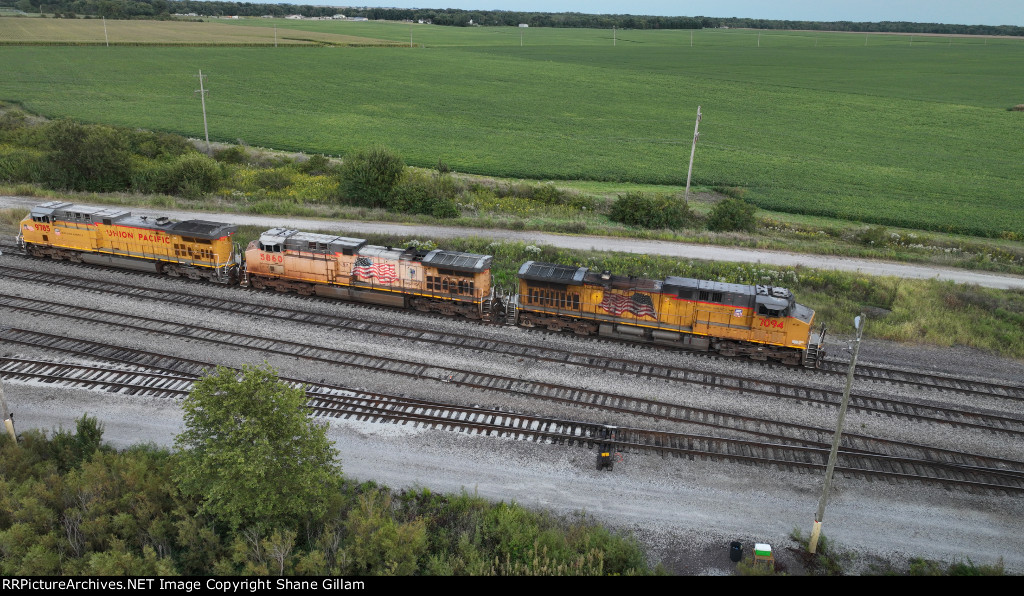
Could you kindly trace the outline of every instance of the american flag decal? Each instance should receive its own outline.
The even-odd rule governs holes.
[[[398,280],[396,272],[395,266],[391,264],[374,264],[371,259],[364,257],[360,257],[355,261],[355,265],[353,270],[358,279],[364,281],[374,279],[379,283],[384,284],[390,284]]]
[[[619,294],[605,293],[604,297],[600,305],[602,309],[616,316],[620,316],[624,312],[629,312],[633,314],[637,317],[647,317],[656,318],[656,313],[652,299],[649,295],[639,293],[635,293],[631,296]]]

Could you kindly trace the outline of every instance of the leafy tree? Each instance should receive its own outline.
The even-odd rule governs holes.
[[[81,125],[69,120],[58,120],[48,125],[45,135],[47,147],[51,150],[50,158],[51,162],[47,177],[51,187],[85,191],[107,192],[126,189],[131,181],[131,160],[125,135],[113,127],[96,125]]]
[[[87,460],[100,447],[103,431],[103,425],[95,418],[84,414],[80,419],[76,420],[76,432],[73,434],[68,431],[60,430],[55,433],[49,443],[53,458],[62,472],[79,467],[83,461]]]
[[[756,207],[740,199],[728,198],[715,205],[708,219],[708,228],[713,231],[754,231],[756,223],[755,215]]]
[[[357,204],[369,207],[385,207],[391,192],[400,181],[405,168],[404,161],[396,154],[384,147],[358,151],[344,158],[340,174],[343,191],[347,198]]]
[[[87,571],[89,575],[110,576],[147,576],[159,575],[164,576],[177,575],[170,560],[158,558],[151,546],[144,546],[142,556],[131,552],[123,542],[115,540],[113,546],[110,550],[91,554],[87,560]]]
[[[417,571],[419,558],[426,554],[428,540],[424,520],[418,519],[402,523],[394,519],[390,495],[371,491],[360,496],[356,507],[349,511],[345,527],[347,536],[346,553],[350,562],[348,572],[360,575],[410,575]]]
[[[240,377],[233,369],[221,367],[198,382],[183,403],[186,430],[176,437],[175,445],[179,452],[177,468],[173,477],[181,494],[200,499],[199,512],[208,514],[236,529],[244,524],[268,523],[283,527],[293,527],[306,517],[323,517],[331,493],[336,490],[341,479],[336,450],[326,436],[326,428],[307,417],[305,392],[282,383],[270,366],[257,367],[245,366]]]

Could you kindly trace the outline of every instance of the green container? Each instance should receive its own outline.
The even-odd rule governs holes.
[[[760,556],[768,557],[772,554],[770,544],[756,543],[754,547],[754,551],[755,555]]]

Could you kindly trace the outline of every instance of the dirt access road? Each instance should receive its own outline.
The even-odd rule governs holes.
[[[873,260],[740,248],[627,238],[561,235],[534,231],[521,231],[342,220],[334,220],[165,210],[131,207],[134,214],[153,216],[161,215],[177,219],[202,219],[270,228],[283,226],[302,230],[330,232],[357,237],[372,233],[445,238],[473,236],[503,241],[516,241],[579,250],[595,250],[662,255],[680,258],[766,264],[774,266],[803,266],[813,268],[859,272],[867,274],[923,279],[933,278],[1000,289],[1024,289],[1024,277],[967,270]],[[0,196],[0,208],[20,207],[30,208],[47,200],[36,197]]]

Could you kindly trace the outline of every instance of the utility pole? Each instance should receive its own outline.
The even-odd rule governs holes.
[[[698,127],[702,117],[700,106],[698,108],[692,145],[688,171],[687,182],[684,197],[684,202],[688,202],[688,194],[691,180],[692,168],[694,158],[696,143],[699,137]]]
[[[13,412],[11,412],[7,403],[4,397],[2,381],[0,381],[0,409],[3,409],[0,413],[0,418],[3,418],[3,424],[9,434],[16,444],[17,442],[17,438],[14,427]]]
[[[411,23],[410,25],[410,48],[414,47],[413,46],[413,29]]]
[[[208,130],[207,119],[205,104],[205,96],[207,92],[204,87],[203,82],[204,77],[200,69],[199,74],[200,89],[195,91],[195,93],[199,93],[202,103],[205,136],[208,152],[212,156],[212,152],[210,145]]]
[[[616,46],[617,42],[616,33],[616,27],[617,26],[613,25],[613,47]]]
[[[109,38],[107,33],[107,29],[105,23],[105,16],[102,17],[103,21],[104,31],[106,43],[106,47],[109,47]]]
[[[690,46],[692,49],[693,45],[693,31],[691,28],[690,33]]]
[[[828,498],[840,441],[855,369],[864,328],[866,321],[866,315],[862,313],[854,319],[857,335],[851,362],[849,368],[839,413],[837,425],[827,466],[823,489],[809,542],[808,552],[815,554],[818,540],[820,535],[823,517]]]
[[[757,46],[759,49],[760,45],[761,31],[758,31],[758,35]]]
[[[277,28],[275,23],[274,28],[274,32],[275,48],[279,47],[278,46],[277,33]]]

